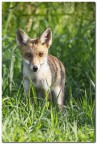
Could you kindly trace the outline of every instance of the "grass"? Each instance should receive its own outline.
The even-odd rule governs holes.
[[[25,99],[23,91],[20,84],[20,86],[17,92],[11,97],[7,96],[6,98],[3,98],[3,109],[2,107],[3,115],[3,138],[2,136],[3,142],[87,142],[94,142],[94,116],[93,118],[94,110],[95,106],[93,102],[89,103],[87,99],[86,92],[85,93],[85,97],[82,101],[78,102],[77,100],[77,102],[72,98],[71,98],[69,103],[64,108],[63,112],[61,113],[55,108],[51,106],[49,110],[47,104],[47,103],[44,99],[43,103],[37,106],[36,105],[32,105],[28,103],[28,99]]]
[[[95,3],[91,3],[87,2],[83,3],[69,3],[50,3],[12,2],[3,2],[2,7],[2,48],[2,141],[5,142],[95,142]],[[53,34],[53,43],[51,47],[49,52],[57,57],[62,61],[66,68],[66,77],[65,100],[65,104],[62,113],[59,112],[56,106],[54,108],[52,105],[48,109],[49,103],[44,99],[39,104],[36,100],[34,105],[29,103],[29,98],[26,98],[23,87],[22,76],[22,61],[19,50],[16,45],[15,34],[17,28],[19,27],[29,34],[29,36],[35,37],[41,33],[46,27],[51,27]],[[34,91],[33,86],[31,91],[35,92]],[[39,31],[36,30],[40,27]]]

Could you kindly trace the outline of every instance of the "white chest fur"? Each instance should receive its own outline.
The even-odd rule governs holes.
[[[23,76],[28,79],[32,80],[34,86],[40,88],[42,88],[46,90],[49,88],[50,88],[52,80],[51,79],[51,72],[49,66],[46,64],[42,65],[38,71],[36,72],[32,72],[34,71],[30,69],[29,64],[28,66],[25,62],[23,65]]]

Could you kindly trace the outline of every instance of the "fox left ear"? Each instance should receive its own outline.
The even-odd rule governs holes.
[[[27,43],[30,39],[30,38],[22,29],[18,29],[16,34],[16,38],[18,45],[22,46],[27,44]]]
[[[42,34],[40,37],[40,42],[41,40],[42,45],[45,44],[46,44],[48,48],[49,48],[52,42],[52,32],[50,28],[47,28]]]

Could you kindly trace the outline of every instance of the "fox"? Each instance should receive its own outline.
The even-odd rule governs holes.
[[[23,77],[24,81],[23,83],[26,94],[28,94],[30,86],[30,80],[32,81],[33,85],[34,86],[38,96],[43,96],[43,92],[48,92],[49,97],[52,97],[53,102],[57,101],[58,106],[61,112],[64,104],[65,83],[66,79],[65,68],[63,64],[59,59],[52,55],[48,54],[49,49],[52,43],[52,33],[51,28],[46,28],[38,38],[30,38],[23,30],[19,28],[16,33],[16,40],[19,47],[23,62]]]

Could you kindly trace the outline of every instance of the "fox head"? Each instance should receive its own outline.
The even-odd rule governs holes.
[[[19,45],[21,54],[23,58],[23,60],[27,65],[28,63],[29,68],[35,72],[39,70],[47,61],[48,50],[52,42],[52,33],[50,28],[48,28],[41,34],[42,35],[38,38],[33,39],[28,36],[22,29],[18,29],[17,31],[16,38],[18,45]]]

